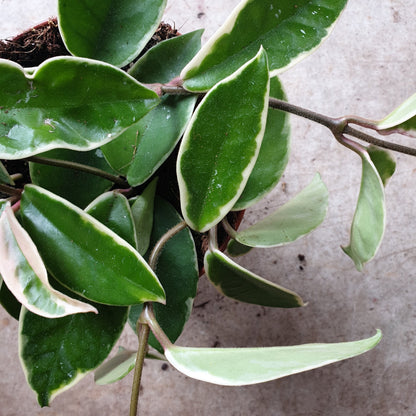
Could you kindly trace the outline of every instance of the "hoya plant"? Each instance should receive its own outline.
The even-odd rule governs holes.
[[[245,209],[253,209],[278,183],[287,165],[290,145],[289,114],[295,114],[327,127],[338,142],[359,156],[362,165],[361,184],[348,245],[342,249],[359,271],[375,255],[381,243],[385,225],[384,187],[396,168],[388,149],[414,155],[414,150],[385,140],[385,134],[416,134],[416,95],[378,122],[357,117],[332,118],[288,103],[278,76],[315,50],[330,33],[347,0],[324,0],[243,0],[201,49],[201,30],[168,39],[141,54],[159,24],[166,5],[166,0],[124,0],[116,2],[58,0],[58,25],[66,47],[72,56],[52,57],[36,67],[23,67],[11,61],[0,59],[0,275],[0,303],[19,323],[19,351],[24,372],[41,406],[48,406],[55,397],[93,370],[97,384],[113,383],[135,369],[130,414],[136,415],[143,359],[163,359],[189,377],[220,385],[239,386],[269,381],[359,355],[373,348],[380,341],[381,331],[363,340],[260,348],[196,348],[175,344],[190,316],[200,274],[204,272],[218,292],[234,300],[275,308],[298,308],[306,305],[299,295],[242,267],[234,258],[256,248],[276,247],[291,243],[314,230],[326,218],[328,191],[318,172],[294,198],[252,226],[238,228]],[[121,350],[115,357],[107,359],[127,323],[139,337],[137,351]]]

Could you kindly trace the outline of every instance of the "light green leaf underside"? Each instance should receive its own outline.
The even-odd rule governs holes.
[[[94,380],[96,384],[101,385],[109,384],[117,381],[123,378],[134,368],[136,360],[137,351],[127,350],[121,347],[115,356],[104,363],[99,367],[97,369],[94,374]]]
[[[0,59],[0,157],[4,159],[17,159],[26,157],[56,148],[66,148],[76,150],[91,150],[108,142],[142,117],[160,101],[153,91],[146,88],[122,71],[105,63],[75,57],[58,57],[46,61],[31,75],[26,76],[22,67],[9,61]]]
[[[245,269],[227,257],[217,249],[212,251],[208,250],[205,255],[204,262],[205,271],[209,279],[219,292],[230,298],[243,302],[272,307],[290,308],[295,307],[304,306],[302,299],[295,293],[264,279]]]
[[[117,171],[126,176],[130,185],[137,186],[146,182],[170,155],[183,133],[186,125],[190,118],[196,101],[196,97],[169,96],[162,97],[161,103],[138,122],[131,126],[116,139],[101,148],[110,165]]]
[[[158,26],[166,5],[166,0],[102,0],[98,2],[93,0],[58,0],[58,16],[60,32],[67,48],[73,55],[100,60],[121,67],[126,65],[134,59],[145,46]]]
[[[71,298],[53,289],[49,283],[46,269],[34,243],[15,217],[11,208],[7,206],[0,218],[0,273],[7,286],[19,302],[32,312],[48,318],[57,318],[76,313],[97,312],[96,308],[86,303]]]
[[[32,183],[40,186],[71,202],[81,208],[85,208],[92,200],[111,188],[113,183],[105,178],[87,173],[68,168],[65,168],[30,162],[29,166]],[[100,149],[96,149],[89,151],[77,151],[65,149],[55,149],[44,153],[38,156],[49,158],[74,162],[93,167],[112,174],[117,174],[107,163]]]
[[[245,209],[257,202],[271,190],[277,184],[287,165],[289,153],[289,136],[290,132],[289,117],[287,113],[271,108],[268,111],[266,127],[259,154],[255,165],[242,194],[236,204],[234,205],[233,210],[240,210]],[[270,96],[274,98],[285,100],[286,98],[278,77],[273,77],[270,81]]]
[[[201,37],[204,30],[198,30],[163,41],[154,46],[148,51],[129,69],[128,73],[136,79],[144,83],[167,83],[179,75],[184,66],[193,58],[200,48],[201,44]]]
[[[29,385],[37,394],[40,406],[48,406],[56,396],[71,387],[79,381],[88,373],[98,367],[106,358],[119,337],[126,322],[128,308],[122,307],[112,307],[96,304],[99,314],[78,314],[56,319],[49,319],[38,316],[23,308],[19,320],[19,353],[23,369]]]
[[[266,55],[262,47],[256,56],[228,78],[217,84],[205,97],[193,115],[191,121],[186,130],[179,150],[177,170],[182,212],[187,223],[192,228],[201,232],[208,230],[222,219],[234,205],[243,191],[257,158],[265,129],[269,91],[269,81]]]
[[[0,183],[2,183],[10,185],[14,185],[14,181],[13,180],[10,176],[2,162],[0,160]]]
[[[21,203],[21,214],[24,226],[34,241],[48,269],[55,278],[68,288],[86,298],[101,303],[115,305],[129,305],[148,301],[165,302],[164,291],[154,273],[136,250],[123,239],[95,219],[67,201],[43,189],[33,185],[27,185],[23,193]]]
[[[271,214],[252,226],[242,231],[237,232],[234,238],[241,244],[254,247],[271,247],[287,244],[296,240],[310,232],[318,226],[324,219],[326,215],[328,204],[328,191],[319,174],[316,174],[312,182],[291,200]]]
[[[308,344],[284,347],[254,348],[190,348],[173,346],[165,350],[165,355],[168,361],[179,371],[192,378],[220,385],[233,386],[249,385],[269,381],[293,374],[306,371],[326,365],[362,354],[375,347],[381,339],[381,331],[377,330],[377,334],[370,338],[352,342],[325,344]]]
[[[329,34],[335,22],[346,4],[347,0],[303,0],[295,2],[276,0],[265,1],[261,0],[244,0],[237,6],[227,20],[188,65],[182,70],[181,77],[185,80],[184,87],[192,91],[203,91],[207,90],[220,80],[228,76],[252,56],[256,53],[259,47],[263,45],[268,55],[270,72],[275,75],[295,63],[315,50]]]
[[[356,208],[350,232],[350,242],[348,246],[343,248],[344,252],[353,260],[357,269],[362,270],[364,264],[373,258],[377,251],[381,243],[383,237],[385,226],[385,211],[384,190],[383,183],[377,170],[370,158],[367,152],[364,150],[359,153],[362,160],[362,172],[361,185]]]

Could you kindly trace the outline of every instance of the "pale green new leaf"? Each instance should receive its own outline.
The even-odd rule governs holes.
[[[230,259],[217,249],[206,251],[204,259],[204,264],[206,275],[219,292],[230,298],[243,302],[272,307],[290,308],[304,306],[302,299],[295,293],[289,290],[264,279],[261,277],[245,269]]]
[[[294,64],[314,51],[330,33],[333,26],[348,0],[301,0],[296,2],[277,0],[243,0],[234,10],[225,22],[188,65],[182,71],[181,76],[185,81],[184,85],[186,89],[193,91],[206,91],[216,83],[229,75],[255,54],[261,45],[266,49],[268,56],[271,75],[276,75]]]
[[[175,346],[168,347],[165,351],[166,358],[177,370],[192,378],[220,385],[231,386],[249,385],[269,381],[316,368],[359,355],[375,347],[383,336],[378,329],[377,334],[370,338],[352,342],[321,344],[307,344],[294,346],[259,348],[190,348]]]
[[[92,312],[99,313],[92,305],[73,299],[53,289],[49,283],[46,268],[35,245],[28,234],[18,222],[10,206],[3,211],[0,220],[0,274],[9,289],[20,303],[35,314],[49,318],[57,318],[72,314]]]
[[[192,117],[191,121],[186,130],[179,150],[177,172],[182,212],[187,223],[190,227],[200,232],[206,231],[220,221],[232,208],[242,193],[256,161],[263,137],[266,123],[269,93],[269,82],[266,52],[261,48],[255,57],[249,61],[229,77],[218,83],[204,98]]]
[[[54,277],[66,287],[86,298],[101,303],[115,305],[130,305],[148,301],[165,302],[164,290],[153,271],[136,250],[122,238],[91,216],[67,201],[35,185],[27,185],[22,195],[21,204],[21,214],[23,225],[35,243],[47,268]]]
[[[234,238],[241,244],[254,247],[270,247],[283,245],[294,241],[307,234],[319,226],[324,219],[326,215],[328,204],[328,191],[319,174],[316,174],[312,182],[291,200],[269,215],[262,220],[250,227],[242,231],[237,232]]]
[[[86,151],[99,147],[113,139],[128,127],[136,122],[154,107],[159,101],[157,94],[146,88],[124,72],[108,64],[87,59],[70,57],[60,57],[47,60],[31,75],[27,75],[22,67],[10,61],[0,59],[0,159],[18,159],[45,152],[55,148],[63,148]]]
[[[350,232],[350,242],[348,246],[343,248],[344,252],[353,260],[357,269],[362,270],[364,264],[373,258],[377,251],[381,243],[383,237],[385,226],[385,212],[384,189],[382,181],[376,167],[365,149],[358,153],[362,160],[362,172],[361,185],[357,204]]]
[[[157,28],[162,17],[166,4],[166,0],[103,0],[99,1],[91,0],[58,0],[58,19],[60,31],[66,47],[73,55],[100,60],[121,67],[125,66],[135,58],[145,46]]]

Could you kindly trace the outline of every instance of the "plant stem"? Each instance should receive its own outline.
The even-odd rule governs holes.
[[[112,182],[122,187],[129,187],[129,186],[125,179],[119,176],[113,175],[107,172],[97,168],[82,164],[70,161],[57,159],[48,158],[36,156],[32,156],[25,159],[27,161],[33,162],[41,164],[71,169],[99,176]]]
[[[22,191],[21,189],[17,189],[10,186],[4,184],[0,184],[0,192],[5,194],[7,195],[16,196],[20,197]]]

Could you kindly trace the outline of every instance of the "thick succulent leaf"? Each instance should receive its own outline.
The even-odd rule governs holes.
[[[231,238],[227,245],[227,250],[228,254],[234,257],[239,256],[246,254],[253,249],[252,248],[252,247],[244,245]]]
[[[112,182],[99,176],[72,169],[52,166],[31,162],[30,161],[29,165],[32,182],[66,199],[81,208],[87,206],[92,200],[111,188],[113,184]],[[78,163],[99,169],[111,174],[115,174],[106,161],[103,154],[100,149],[82,152],[65,149],[55,149],[40,155],[43,157],[74,162]]]
[[[179,336],[192,311],[193,300],[196,294],[198,278],[198,269],[196,253],[193,239],[189,229],[184,229],[169,240],[164,247],[158,259],[156,272],[166,292],[166,305],[154,304],[154,312],[158,322],[170,340],[174,342]],[[160,198],[156,198],[154,222],[151,241],[151,248],[170,229],[183,220],[169,203]],[[136,323],[142,309],[141,306],[131,306],[129,317],[130,324],[135,331]],[[148,339],[151,346],[162,352],[164,351],[152,333]]]
[[[258,157],[255,165],[242,194],[236,204],[234,205],[233,210],[240,210],[245,209],[257,202],[271,190],[275,187],[284,171],[288,162],[289,150],[289,136],[290,132],[289,115],[286,113],[275,109],[269,108],[267,118],[266,128]],[[273,77],[270,81],[270,96],[274,98],[285,100],[286,98],[278,77]]]
[[[375,347],[381,339],[381,331],[377,330],[377,334],[370,338],[352,342],[321,344],[307,344],[294,346],[259,348],[191,348],[172,346],[165,350],[165,355],[168,361],[179,371],[192,378],[220,385],[233,386],[249,385],[268,381],[320,367],[362,354]]]
[[[10,185],[14,185],[14,181],[13,180],[10,176],[2,162],[0,160],[0,183],[2,183]]]
[[[19,320],[20,311],[22,306],[20,302],[18,302],[14,295],[10,291],[0,275],[0,303],[3,307],[9,314],[9,315],[17,320]]]
[[[307,234],[321,224],[325,217],[328,205],[328,191],[319,174],[316,174],[312,182],[291,200],[269,215],[262,220],[250,227],[242,231],[237,232],[234,238],[239,242],[244,245],[255,247],[270,247],[283,245],[294,241]]]
[[[116,355],[98,367],[94,374],[94,380],[96,384],[101,385],[109,384],[117,381],[123,378],[134,368],[136,360],[137,351],[133,351],[124,349],[125,348],[120,347]]]
[[[243,191],[257,158],[263,137],[266,123],[269,93],[269,85],[267,57],[262,47],[257,55],[229,77],[220,82],[206,95],[193,115],[190,123],[187,128],[179,150],[177,170],[182,212],[186,221],[191,228],[203,232],[215,225],[230,211]]]
[[[165,302],[164,292],[156,276],[137,251],[124,240],[100,222],[67,201],[35,185],[27,185],[24,190],[21,201],[21,214],[24,226],[35,243],[48,269],[54,277],[66,287],[86,298],[101,303],[115,305],[129,305],[148,301]]]
[[[71,298],[53,289],[49,283],[46,269],[35,245],[28,234],[19,223],[10,207],[6,207],[0,218],[0,273],[7,286],[19,302],[32,312],[48,318],[56,318],[78,313],[97,312],[96,308],[86,303]]]
[[[204,30],[197,30],[192,32],[166,40],[157,44],[148,51],[129,69],[128,73],[136,79],[144,83],[167,83],[179,75],[184,66],[191,60],[201,47],[201,37]]]
[[[115,191],[107,192],[98,197],[89,205],[85,208],[85,212],[95,218],[123,239],[128,242],[131,246],[136,247],[137,243],[134,222],[129,202],[125,196]]]
[[[122,307],[113,307],[95,304],[99,314],[78,314],[56,319],[49,319],[38,316],[23,308],[20,318],[19,339],[19,353],[24,372],[29,385],[36,392],[40,406],[47,406],[58,395],[80,381],[87,373],[96,368],[105,360],[119,337],[126,322],[128,308]]]
[[[410,97],[403,103],[391,113],[381,121],[376,122],[375,126],[378,131],[383,134],[400,133],[416,137],[416,93]]]
[[[71,57],[60,57],[47,60],[31,75],[25,75],[24,69],[18,65],[6,60],[0,60],[0,159],[18,159],[57,148],[67,148],[75,150],[90,150],[106,143],[115,138],[118,134],[141,118],[157,104],[159,100],[156,93],[146,88],[121,70],[101,62]]]
[[[290,308],[295,307],[304,306],[302,299],[295,293],[287,289],[277,285],[245,269],[230,259],[218,250],[214,249],[206,252],[204,259],[204,264],[206,275],[219,292],[230,298],[243,302],[272,307]]]
[[[58,0],[58,15],[60,32],[67,48],[73,55],[100,60],[121,67],[132,61],[145,46],[158,26],[163,14],[166,4],[166,0],[102,0],[98,2],[93,0]]]
[[[357,269],[362,270],[364,264],[373,258],[377,251],[381,243],[383,237],[385,226],[385,211],[384,190],[383,183],[377,169],[366,151],[362,150],[359,154],[362,160],[362,172],[361,185],[357,204],[350,232],[350,242],[348,246],[343,248],[344,252],[353,260]]]
[[[375,146],[367,146],[367,151],[371,159],[379,174],[384,186],[385,186],[394,173],[396,168],[396,163],[391,153],[385,150]]]
[[[234,10],[226,21],[189,64],[182,71],[181,76],[185,81],[184,85],[188,90],[197,91],[203,91],[207,90],[220,80],[228,76],[252,56],[261,45],[266,49],[269,59],[269,67],[272,75],[279,73],[314,51],[329,34],[335,22],[346,4],[348,0],[302,0],[295,3],[289,1],[275,0],[266,1],[260,0],[243,0]]]
[[[154,202],[158,179],[154,179],[137,198],[131,201],[131,210],[135,227],[137,246],[137,250],[141,255],[145,255],[149,247],[153,226],[154,206]]]
[[[195,105],[196,97],[172,96],[167,95],[162,98],[161,103],[143,118],[125,131],[118,138],[102,147],[102,151],[110,165],[117,171],[126,176],[130,185],[137,186],[147,181],[170,155],[183,133],[186,125],[190,118]]]

